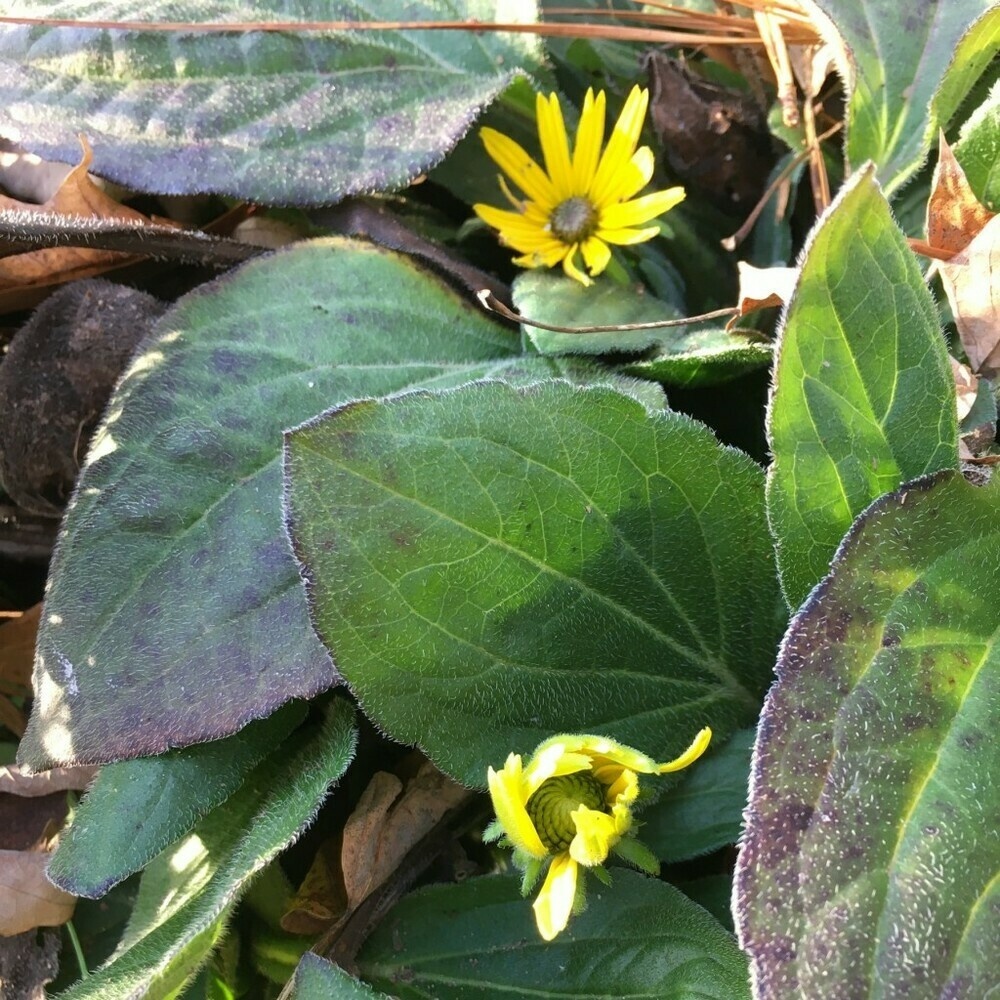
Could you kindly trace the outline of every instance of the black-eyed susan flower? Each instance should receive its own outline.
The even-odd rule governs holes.
[[[641,753],[605,737],[588,735],[557,735],[539,745],[525,767],[519,754],[510,754],[502,770],[488,769],[488,784],[497,819],[486,832],[487,839],[502,839],[513,848],[514,862],[524,873],[523,892],[530,892],[547,863],[548,873],[534,906],[537,927],[544,940],[551,940],[567,926],[571,913],[583,903],[583,882],[578,878],[580,865],[592,870],[600,879],[607,880],[602,864],[613,851],[627,861],[655,875],[659,861],[633,835],[633,806],[639,794],[639,774],[662,774],[686,768],[705,752],[711,738],[711,730],[705,727],[697,735],[689,748],[674,760],[661,764]]]
[[[685,197],[682,186],[635,197],[653,176],[654,156],[649,147],[636,148],[648,107],[648,91],[635,86],[629,96],[603,152],[606,101],[604,92],[587,91],[571,155],[561,109],[556,94],[536,96],[536,109],[539,138],[545,164],[544,170],[516,141],[491,128],[482,128],[481,136],[488,153],[526,197],[516,198],[500,175],[501,188],[515,210],[504,210],[480,203],[472,206],[480,218],[499,232],[502,241],[522,254],[513,262],[526,268],[551,267],[561,262],[566,274],[587,286],[593,283],[577,264],[578,253],[590,275],[598,275],[606,269],[612,255],[608,244],[628,245],[646,241],[660,232],[657,226],[640,227],[675,206]]]

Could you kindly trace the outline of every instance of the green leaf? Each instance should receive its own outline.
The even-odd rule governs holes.
[[[133,188],[165,194],[214,192],[269,204],[329,205],[347,195],[401,187],[440,161],[521,68],[532,70],[542,63],[541,45],[531,35],[445,31],[144,32],[5,25],[0,28],[0,104],[5,110],[5,135],[50,159],[77,162],[81,131],[94,147],[94,170]],[[279,0],[181,0],[166,9],[144,7],[133,0],[99,0],[86,6],[85,17],[110,22],[163,19],[179,22],[326,21],[464,20],[534,22],[538,16],[533,0],[518,0],[501,8],[494,0],[415,0],[402,8],[396,0],[306,0],[291,6]],[[78,0],[45,0],[6,7],[6,15],[80,19]]]
[[[310,627],[299,576],[281,521],[281,432],[332,405],[421,386],[450,386],[491,374],[517,354],[516,337],[406,258],[356,241],[312,241],[251,263],[183,297],[142,345],[113,397],[86,461],[53,559],[36,660],[34,709],[19,754],[35,768],[136,757],[228,735],[293,697],[311,697],[339,679],[329,657]]]
[[[513,285],[513,303],[518,310],[531,319],[567,326],[590,326],[637,323],[676,319],[684,315],[675,305],[617,284],[608,277],[601,277],[593,286],[587,287],[568,277],[540,270],[532,270],[518,276]],[[602,354],[614,352],[634,353],[681,336],[686,328],[673,328],[628,332],[590,333],[557,333],[523,324],[523,329],[539,352],[543,354]]]
[[[775,538],[783,591],[790,606],[795,608],[824,574],[837,546],[856,516],[877,497],[922,474],[957,465],[957,421],[954,385],[932,297],[875,181],[871,168],[852,177],[817,227],[807,247],[798,284],[780,333],[768,427],[774,461],[768,476],[768,515]]]
[[[271,716],[253,723],[232,737],[161,755],[104,766],[74,814],[72,825],[61,834],[58,847],[48,867],[48,876],[55,884],[74,895],[95,898],[143,867],[171,844],[190,831],[198,821],[240,788],[249,773],[289,735],[305,716],[305,705],[295,702],[280,709]]]
[[[679,413],[652,411],[619,392],[552,381],[521,389],[485,382],[441,394],[419,394],[349,405],[289,433],[286,454],[289,530],[307,578],[315,624],[368,715],[395,739],[420,745],[444,769],[468,785],[483,785],[487,764],[500,764],[510,751],[529,752],[543,739],[558,731],[607,733],[662,760],[675,756],[702,725],[710,724],[722,737],[755,718],[783,621],[763,515],[761,470],[744,455],[719,445],[708,429]]]
[[[369,939],[358,957],[359,973],[375,986],[403,1000],[432,997],[436,1000],[456,1000],[474,995],[484,1000],[521,995],[541,998],[585,997],[591,1000],[619,1000],[623,997],[655,997],[659,1000],[739,1000],[750,997],[746,961],[733,939],[709,914],[664,882],[616,868],[612,886],[589,885],[587,911],[571,920],[568,928],[551,943],[543,942],[535,928],[530,901],[522,899],[516,877],[482,877],[461,884],[432,886],[403,899]]]
[[[708,386],[724,383],[772,362],[772,344],[750,341],[744,331],[727,332],[722,326],[701,323],[685,326],[602,333],[558,333],[523,324],[523,329],[537,350],[546,355],[632,353],[642,352],[648,356],[623,364],[620,370],[635,376],[682,387]],[[600,278],[594,286],[586,287],[562,275],[535,270],[520,275],[514,282],[513,297],[516,307],[531,319],[566,326],[587,326],[641,323],[676,319],[684,315],[678,307],[653,295],[619,285],[608,278]]]
[[[978,489],[952,471],[908,483],[867,510],[851,530],[828,575],[796,616],[783,644],[776,677],[761,718],[747,824],[737,875],[737,925],[753,961],[760,997],[906,997],[910,1000],[989,996],[1000,968],[1000,752],[995,738],[1000,724],[1000,482]]]
[[[747,798],[751,751],[755,736],[754,728],[738,731],[717,753],[707,755],[682,776],[682,780],[657,802],[641,813],[640,839],[651,848],[663,862],[672,863],[687,860],[737,842],[742,828],[742,814]]]
[[[289,742],[255,770],[247,784],[198,824],[194,831],[158,857],[143,874],[135,909],[117,952],[107,964],[62,995],[60,1000],[159,1000],[181,987],[198,969],[222,935],[227,917],[250,879],[310,824],[332,783],[341,778],[353,755],[356,737],[352,706],[338,698],[323,727],[309,734],[300,729]]]
[[[724,384],[749,372],[769,365],[773,359],[773,344],[748,338],[760,336],[754,331],[726,331],[723,327],[695,328],[684,327],[670,332],[673,336],[664,336],[657,354],[647,359],[628,362],[620,366],[621,371],[642,378],[649,378],[669,386],[700,388]]]
[[[1000,83],[996,83],[990,92],[988,99],[981,104],[962,127],[960,141],[955,145],[954,151],[977,198],[992,211],[996,212],[1000,206]]]
[[[273,983],[282,986],[292,977],[301,958],[315,942],[315,936],[308,936],[292,934],[279,928],[275,930],[256,921],[249,932],[249,957],[257,973]]]
[[[690,899],[708,911],[729,932],[733,933],[733,919],[731,910],[732,878],[727,872],[699,877],[686,882],[677,882],[676,887]]]
[[[313,953],[306,953],[301,959],[290,985],[288,1000],[391,1000],[388,996],[375,990],[353,977],[341,968]]]
[[[894,0],[818,0],[817,5],[827,16],[847,48],[840,56],[848,71],[847,160],[855,169],[873,159],[888,193],[894,192],[917,170],[924,159],[939,126],[945,125],[1000,46],[1000,16],[992,0],[929,0],[920,4],[899,3]]]
[[[520,77],[513,80],[503,93],[486,109],[476,122],[476,126],[463,137],[447,157],[429,173],[428,180],[446,188],[449,193],[471,205],[474,201],[502,205],[505,201],[497,181],[498,166],[487,153],[480,134],[482,127],[493,128],[514,140],[539,162],[543,162],[536,119],[536,86],[533,80]],[[566,117],[576,112],[564,106]],[[534,75],[539,76],[543,73],[536,70]]]

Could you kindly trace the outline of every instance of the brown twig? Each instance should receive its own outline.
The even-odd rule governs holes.
[[[811,156],[812,152],[811,147],[802,150],[792,158],[769,185],[743,223],[736,232],[720,241],[724,249],[733,251],[746,239],[769,200],[780,185],[784,183],[794,170],[805,160]],[[838,122],[815,139],[818,144],[833,135],[843,127],[843,123]]]
[[[574,327],[553,324],[529,318],[508,308],[487,289],[483,289],[476,295],[480,302],[487,310],[494,312],[514,322],[549,331],[573,334],[638,331],[662,328],[685,326],[704,321],[735,315],[739,310],[735,307],[729,307],[690,317],[630,324],[601,325]]]
[[[12,16],[0,16],[0,24],[146,32],[198,33],[265,32],[329,32],[415,30],[521,33],[553,37],[596,38],[690,46],[762,44],[749,19],[689,11],[682,8],[656,4],[660,12],[638,11],[611,11],[569,8],[553,10],[552,16],[569,16],[577,18],[570,23],[547,21],[535,23],[430,20],[426,21],[271,21],[185,22]],[[806,21],[790,29],[796,42],[807,43],[817,40],[816,30]],[[579,17],[599,18],[603,16],[657,27],[635,27],[625,24],[598,24],[579,21]],[[750,9],[755,9],[760,0],[733,0]],[[774,3],[775,9],[786,10]]]

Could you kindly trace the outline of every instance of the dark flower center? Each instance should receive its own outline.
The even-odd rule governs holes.
[[[577,831],[570,814],[582,805],[597,810],[605,811],[605,788],[591,773],[583,771],[547,779],[529,799],[526,805],[527,812],[544,846],[554,854],[567,850]]]
[[[590,201],[583,197],[575,196],[561,202],[553,211],[550,217],[550,229],[555,236],[566,244],[581,243],[597,230],[598,213]]]

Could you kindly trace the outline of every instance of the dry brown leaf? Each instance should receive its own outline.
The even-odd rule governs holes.
[[[376,772],[359,800],[355,809],[345,825],[341,858],[344,882],[349,908],[354,909],[363,899],[374,885],[383,834],[388,827],[389,815],[403,790],[403,785],[399,778],[387,772]]]
[[[951,307],[961,341],[974,372],[992,379],[1000,370],[1000,218],[993,217],[965,249],[950,260],[939,264],[939,270]]]
[[[337,836],[326,841],[319,848],[307,874],[280,920],[283,929],[293,934],[318,936],[346,913],[347,903],[341,870],[341,838]]]
[[[962,422],[971,411],[977,397],[979,380],[969,367],[949,356],[956,387],[958,421]]]
[[[994,216],[974,195],[963,170],[942,132],[939,139],[940,152],[932,183],[932,191],[928,201],[926,223],[927,243],[932,249],[943,253],[947,257],[963,251]]]
[[[0,766],[0,792],[25,797],[36,797],[50,795],[69,790],[82,791],[86,789],[98,771],[96,766],[64,767],[33,774],[24,774],[19,766]]]
[[[27,202],[40,204],[50,199],[72,169],[70,164],[44,160],[39,156],[27,152],[20,146],[0,137],[0,188],[14,198]]]
[[[387,813],[382,812],[385,796],[384,788],[375,799],[374,812],[386,816],[375,832],[373,851],[365,840],[373,832],[371,823],[356,810],[345,827],[342,858],[345,886],[350,906],[357,906],[363,899],[386,881],[409,851],[436,825],[447,812],[462,803],[471,793],[439,771],[428,761],[424,761],[415,777],[406,783],[401,796],[391,806]]]
[[[312,933],[318,933],[317,919],[325,909],[336,927],[341,927],[365,900],[388,881],[406,856],[440,821],[448,812],[474,794],[440,772],[428,761],[424,760],[415,775],[404,783],[395,774],[376,772],[346,823],[341,840],[339,881],[328,869],[328,860],[320,855],[307,877],[282,921],[283,928],[296,933],[307,926]]]
[[[76,898],[53,885],[46,877],[45,872],[49,859],[49,852],[40,850],[26,851],[0,850],[0,936],[10,937],[40,927],[61,925],[72,917]]]
[[[277,249],[303,239],[305,233],[298,228],[286,222],[266,216],[253,215],[238,223],[232,230],[232,238],[245,243],[271,249]]]
[[[19,254],[0,259],[0,290],[15,289],[37,289],[93,275],[136,259],[129,255],[83,248],[61,247]],[[52,198],[40,206],[0,195],[0,209],[37,213],[44,212],[88,218],[121,219],[150,222],[144,215],[119,203],[102,191],[91,179],[88,172],[93,152],[82,136],[83,155],[80,163],[71,170]]]
[[[734,328],[742,317],[749,313],[766,307],[781,306],[788,302],[792,296],[799,273],[797,268],[779,267],[757,268],[744,262],[738,262],[739,284],[738,313],[731,318],[727,324],[727,330]]]
[[[0,626],[0,679],[30,690],[35,646],[42,605],[40,603]]]

